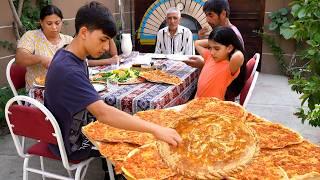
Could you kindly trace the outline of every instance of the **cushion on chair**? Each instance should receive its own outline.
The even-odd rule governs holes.
[[[39,142],[33,145],[29,148],[28,148],[27,152],[30,154],[46,157],[51,159],[60,160],[61,160],[61,158],[53,154],[48,147],[48,144],[43,142]],[[74,164],[80,163],[82,161],[78,160],[70,160],[69,162],[73,163]]]
[[[40,139],[45,142],[53,144],[57,144],[56,138],[51,134],[55,132],[54,131],[54,130],[50,122],[51,121],[45,120],[45,116],[39,109],[32,107],[20,105],[12,105],[9,109],[10,113],[9,116],[10,122],[13,126],[13,132],[18,135],[28,137],[34,139],[40,140]]]
[[[246,67],[245,80],[247,80],[250,76],[251,75],[255,65],[256,61],[256,59],[254,58],[252,58],[247,62]]]
[[[12,64],[10,71],[10,76],[15,88],[17,89],[24,88],[25,86],[25,80],[26,68],[22,66],[20,66],[16,64]]]

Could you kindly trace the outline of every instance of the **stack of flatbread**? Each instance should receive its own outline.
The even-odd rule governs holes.
[[[146,79],[147,81],[159,83],[163,83],[175,85],[178,85],[182,83],[182,80],[178,77],[172,74],[170,74],[161,70],[151,70],[153,71],[148,71],[142,72],[140,73],[140,77],[142,77]]]
[[[173,109],[152,110],[139,112],[135,115],[142,119],[176,129],[183,139],[183,143],[176,147],[170,146],[163,142],[158,141],[150,134],[117,129],[98,122],[92,123],[82,129],[84,133],[99,149],[101,153],[115,164],[117,173],[124,173],[127,178],[132,179],[169,179],[173,180],[182,179],[294,179],[320,179],[320,147],[305,140],[297,133],[279,124],[274,123],[248,112],[237,103],[221,101],[215,98],[203,98],[190,101],[179,110]]]

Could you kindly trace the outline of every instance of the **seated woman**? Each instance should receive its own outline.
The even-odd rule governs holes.
[[[63,47],[71,42],[73,38],[68,35],[61,34],[62,21],[63,17],[61,10],[57,7],[53,5],[48,5],[41,9],[40,16],[40,29],[35,30],[31,30],[25,33],[18,42],[16,54],[16,63],[23,66],[27,66],[26,79],[26,90],[29,91],[33,86],[35,82],[36,78],[41,77],[40,79],[44,79],[46,75],[47,71],[53,57],[57,50]],[[93,66],[111,64],[117,63],[118,59],[116,45],[115,47],[114,40],[110,43],[110,51],[113,57],[109,59],[97,60],[93,60],[89,62],[89,66]],[[38,98],[35,99],[41,100],[42,96]]]
[[[41,9],[40,16],[40,29],[34,30],[29,31],[24,34],[19,41],[17,46],[16,57],[16,63],[27,67],[26,78],[26,90],[28,91],[33,85],[37,77],[45,77],[48,68],[54,55],[57,50],[65,45],[70,43],[73,38],[71,36],[65,35],[60,33],[63,22],[62,23],[63,16],[61,10],[57,7],[53,5],[48,5]]]
[[[215,97],[224,100],[227,89],[232,92],[236,95],[238,95],[243,87],[245,82],[245,72],[244,51],[242,47],[241,43],[232,29],[228,27],[217,27],[210,34],[208,40],[200,40],[195,42],[195,46],[197,50],[204,59],[204,65],[202,69],[199,77],[197,90],[196,97]]]

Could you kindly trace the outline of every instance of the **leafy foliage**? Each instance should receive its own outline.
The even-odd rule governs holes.
[[[2,87],[0,90],[0,124],[5,121],[5,116],[4,114],[5,106],[8,100],[13,97],[13,94],[10,88],[8,87]],[[26,93],[25,89],[20,89],[18,92],[18,94],[25,95]]]
[[[32,0],[24,0],[23,6],[22,13],[20,18],[22,23],[26,30],[33,30],[39,28],[39,22],[40,12],[43,7],[47,5],[51,4],[51,0],[37,0],[35,4],[35,5],[30,1]],[[6,41],[2,41],[1,39],[0,43],[0,47],[1,47],[15,53],[16,48],[14,47],[17,46],[13,43]],[[14,4],[17,10],[18,6],[20,0],[15,0],[14,3]],[[22,35],[21,32],[20,35]]]
[[[34,6],[31,0],[24,0],[23,8],[21,18],[20,18],[22,23],[26,29],[27,30],[33,30],[39,28],[39,21],[40,13],[41,9],[47,5],[51,4],[51,0],[37,0]],[[16,10],[19,2],[19,0],[14,1],[14,3],[16,8]]]
[[[290,4],[290,14],[286,15],[285,10],[283,10],[276,12],[271,15],[273,23],[268,27],[274,30],[279,30],[279,33],[286,39],[293,39],[297,41],[297,43],[304,43],[305,45],[301,53],[301,59],[308,62],[307,65],[293,72],[294,76],[289,82],[292,86],[292,90],[293,90],[301,94],[301,107],[297,113],[298,117],[302,119],[302,122],[309,121],[309,124],[313,126],[320,126],[320,10],[320,4],[318,0],[293,0]],[[282,16],[287,16],[291,16],[284,20]]]
[[[10,51],[15,52],[16,49],[14,44],[8,41],[0,41],[0,47],[7,49]]]

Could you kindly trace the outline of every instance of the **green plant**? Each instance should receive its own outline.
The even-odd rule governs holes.
[[[7,49],[11,52],[15,52],[16,48],[15,49],[15,44],[12,43],[8,41],[0,41],[0,47]]]
[[[5,111],[5,106],[9,99],[13,97],[13,94],[10,88],[8,87],[3,87],[1,88],[0,89],[0,124],[2,124],[5,120],[4,109]],[[18,94],[22,95],[26,95],[27,94],[25,89],[20,89],[19,91],[18,89]]]
[[[4,87],[0,89],[0,123],[4,122],[5,121],[5,117],[4,112],[5,106],[8,100],[12,97],[13,97],[13,94],[11,90],[7,87]]]
[[[16,11],[18,11],[20,1],[22,1],[22,6],[21,8],[22,10],[20,15],[18,15],[21,22],[24,27],[24,30],[16,33],[17,39],[19,39],[22,34],[23,34],[25,30],[33,30],[38,28],[39,26],[39,22],[40,12],[43,7],[49,4],[51,4],[51,0],[38,0],[34,3],[30,0],[17,0],[13,1],[13,3]],[[15,52],[15,46],[14,44],[7,41],[0,41],[0,47],[1,47],[8,50],[12,52]]]
[[[304,48],[301,52],[301,59],[307,62],[305,66],[295,70],[293,73],[293,79],[288,81],[292,85],[292,89],[301,95],[301,106],[296,114],[300,118],[302,119],[302,122],[309,121],[309,124],[313,126],[320,126],[320,10],[320,5],[319,1],[313,0],[293,0],[290,4],[290,16],[293,18],[288,18],[286,22],[275,21],[278,25],[280,33],[285,39],[293,39],[300,43],[304,44]],[[275,25],[270,26],[275,28]]]
[[[288,72],[288,66],[285,62],[284,53],[280,46],[276,43],[275,39],[265,33],[260,33],[264,41],[269,47],[271,51],[275,57],[280,67],[280,70],[285,74],[288,76],[292,75],[291,74],[289,70]]]
[[[33,30],[38,28],[39,26],[39,21],[40,13],[41,9],[47,5],[51,4],[51,0],[36,0],[36,2],[34,5],[31,0],[24,0],[23,6],[22,13],[20,18],[22,23],[26,30]],[[20,0],[13,1],[17,10],[19,2]]]

